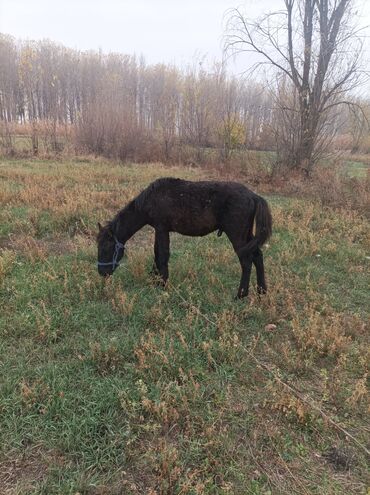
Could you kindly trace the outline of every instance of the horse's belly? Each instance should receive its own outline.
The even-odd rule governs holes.
[[[218,228],[216,219],[212,212],[203,211],[201,214],[195,212],[191,215],[186,216],[181,218],[175,219],[172,222],[171,230],[179,233],[183,235],[196,236],[203,236],[208,234],[214,231]]]
[[[172,231],[179,233],[183,235],[192,236],[203,236],[207,235],[216,230],[217,230],[217,225],[212,228],[207,227],[201,228],[197,228],[193,227],[191,228],[187,228],[184,226],[180,226],[182,227],[173,228]]]

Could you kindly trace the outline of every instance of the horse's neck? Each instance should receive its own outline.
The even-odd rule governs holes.
[[[146,218],[144,214],[135,210],[135,209],[132,205],[128,205],[127,207],[118,214],[116,226],[116,235],[119,241],[125,244],[128,239],[129,239],[139,230],[145,225],[147,224]]]

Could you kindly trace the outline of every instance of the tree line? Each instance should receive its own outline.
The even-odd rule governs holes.
[[[170,65],[147,65],[143,59],[128,55],[90,51],[84,52],[67,48],[49,41],[17,41],[8,36],[0,35],[0,126],[3,142],[12,150],[15,134],[26,131],[32,141],[33,151],[37,153],[41,136],[52,150],[58,150],[69,140],[81,151],[90,152],[120,159],[182,161],[188,157],[199,162],[206,159],[211,150],[217,150],[218,159],[228,160],[234,151],[241,148],[278,151],[288,150],[297,128],[295,106],[302,106],[302,95],[293,89],[289,77],[279,76],[271,86],[257,81],[228,75],[223,63],[206,70],[201,62],[182,70]],[[337,129],[346,134],[351,132],[349,111],[333,112],[330,124],[325,130],[326,137],[334,136]]]
[[[270,148],[274,146],[272,131],[273,109],[271,96],[260,83],[242,81],[234,77],[228,77],[224,68],[221,64],[209,70],[202,69],[202,64],[181,71],[175,67],[161,64],[149,65],[134,56],[96,52],[82,52],[64,47],[48,41],[32,42],[17,42],[8,36],[0,36],[0,120],[4,123],[27,124],[31,126],[44,121],[55,127],[69,125],[75,126],[78,141],[90,151],[125,158],[133,154],[138,141],[152,148],[159,147],[159,153],[166,159],[170,158],[174,147],[179,144],[192,146],[200,156],[208,148],[218,148],[226,159],[234,148],[244,145],[253,148]]]

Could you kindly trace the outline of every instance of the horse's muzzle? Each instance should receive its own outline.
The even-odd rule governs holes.
[[[113,270],[111,268],[105,269],[107,268],[98,267],[98,271],[99,275],[105,278],[107,278],[113,274]]]

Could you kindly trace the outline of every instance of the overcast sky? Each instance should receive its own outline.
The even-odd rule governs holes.
[[[84,50],[101,49],[105,52],[114,51],[129,54],[143,55],[148,63],[166,62],[184,66],[206,55],[210,63],[215,59],[222,60],[222,38],[224,27],[224,15],[228,8],[243,6],[250,17],[254,17],[264,12],[279,9],[283,4],[283,0],[54,0],[0,0],[0,32],[11,35],[17,38],[37,40],[46,38],[63,44],[69,47]],[[370,0],[360,0],[364,23],[370,24]],[[232,71],[239,72],[245,68],[246,62],[239,58]]]

